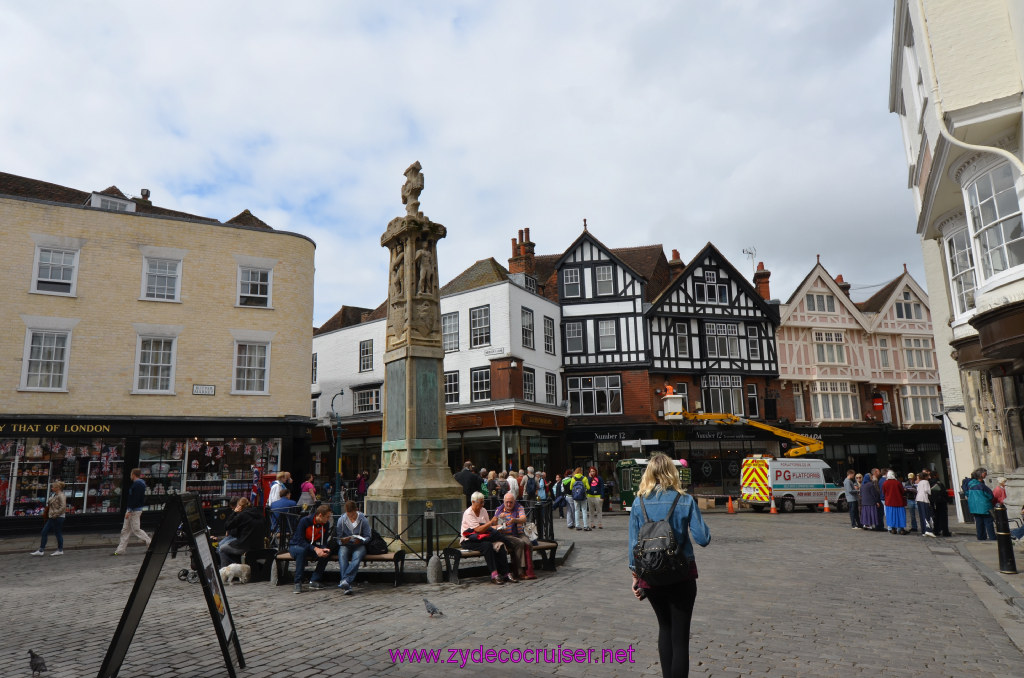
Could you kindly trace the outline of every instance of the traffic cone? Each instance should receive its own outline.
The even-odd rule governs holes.
[[[827,498],[825,498],[824,505],[824,513],[830,513],[829,503]]]
[[[728,500],[728,513],[730,514],[734,514],[735,512],[732,498],[729,495]]]
[[[778,512],[775,504],[774,497],[775,496],[772,496],[770,506],[770,514],[777,514]]]

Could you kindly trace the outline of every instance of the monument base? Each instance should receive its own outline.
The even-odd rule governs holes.
[[[425,534],[424,513],[434,511],[434,535],[440,535],[446,544],[458,531],[465,506],[465,498],[461,488],[454,481],[447,467],[428,467],[383,468],[376,480],[368,490],[365,502],[365,514],[374,517],[393,534],[380,533],[387,541],[399,534],[411,547],[421,545]]]

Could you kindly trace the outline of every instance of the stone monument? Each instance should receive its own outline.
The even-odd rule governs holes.
[[[454,479],[447,463],[448,450],[443,385],[443,352],[441,336],[436,242],[447,234],[445,227],[430,220],[419,209],[419,196],[425,185],[420,163],[416,162],[405,171],[406,181],[400,194],[407,213],[390,221],[381,239],[381,245],[388,248],[390,255],[386,334],[384,360],[385,366],[381,470],[366,494],[366,513],[381,519],[408,542],[422,538],[422,522],[415,521],[427,511],[442,513],[459,513],[465,509],[462,488]]]

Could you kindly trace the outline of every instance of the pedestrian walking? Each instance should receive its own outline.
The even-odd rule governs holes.
[[[51,486],[52,492],[46,503],[45,512],[45,522],[41,533],[39,549],[31,553],[32,556],[44,556],[49,533],[52,531],[55,535],[57,542],[57,547],[51,556],[63,556],[63,524],[65,519],[66,505],[66,497],[63,491],[64,485],[63,481],[55,480]]]
[[[696,580],[698,575],[690,537],[703,548],[710,542],[710,533],[696,504],[681,485],[674,463],[667,455],[657,453],[652,456],[642,477],[631,511],[629,527],[628,556],[632,578],[632,590],[638,600],[648,599],[658,620],[658,650],[663,678],[680,678],[689,675],[689,641],[692,612],[697,592]],[[641,527],[645,521],[659,521],[667,519],[685,557],[691,565],[677,583],[653,586],[638,577],[634,555]]]
[[[128,490],[127,507],[121,532],[119,544],[112,554],[116,556],[125,554],[130,536],[134,535],[145,542],[147,549],[152,539],[141,527],[141,514],[145,504],[146,484],[142,477],[142,472],[140,468],[133,468],[130,473],[132,483]]]

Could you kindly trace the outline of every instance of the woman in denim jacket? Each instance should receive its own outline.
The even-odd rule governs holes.
[[[658,648],[663,678],[676,678],[688,675],[689,665],[688,645],[692,612],[695,601],[697,572],[690,535],[696,543],[704,547],[710,542],[710,533],[695,503],[682,487],[673,461],[666,455],[658,453],[651,457],[640,483],[631,511],[629,527],[629,566],[633,576],[633,593],[639,599],[648,598],[654,610],[659,624]],[[639,504],[642,497],[648,518],[651,522],[665,519],[677,495],[681,495],[669,521],[685,555],[694,563],[689,578],[673,585],[652,587],[639,580],[635,571],[633,552],[645,515]]]

